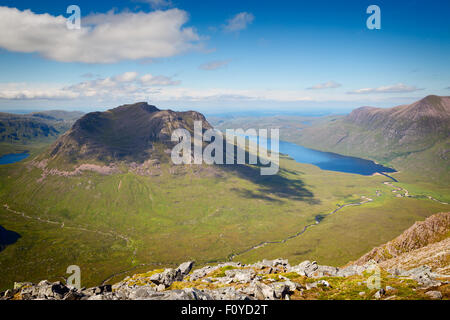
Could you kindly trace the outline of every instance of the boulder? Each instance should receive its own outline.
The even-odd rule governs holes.
[[[177,269],[177,272],[179,272],[181,277],[183,278],[189,274],[191,270],[194,265],[194,263],[193,261],[189,261],[189,262],[182,263]]]
[[[387,292],[383,289],[381,289],[377,291],[374,296],[377,299],[381,299],[386,293]]]
[[[172,283],[176,281],[180,281],[183,279],[181,275],[180,271],[170,268],[169,269],[165,269],[164,272],[155,274],[150,277],[150,281],[151,281],[157,285],[164,285],[165,287],[169,287]]]
[[[285,296],[289,295],[290,289],[290,288],[286,283],[282,282],[279,282],[272,284],[274,298],[277,299],[284,299],[285,297]]]
[[[233,269],[231,270],[226,270],[225,273],[226,277],[230,278],[234,281],[232,282],[243,283],[249,283],[254,279],[256,274],[254,270],[252,269]]]
[[[442,299],[442,293],[439,291],[429,291],[425,293],[428,297],[434,300],[438,300]]]
[[[319,267],[315,261],[313,262],[311,262],[307,260],[308,261],[305,261],[296,266],[288,268],[288,271],[291,272],[295,272],[302,276],[305,276],[310,277]]]

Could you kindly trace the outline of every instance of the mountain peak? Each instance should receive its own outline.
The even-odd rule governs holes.
[[[113,112],[129,112],[132,110],[141,110],[150,113],[161,111],[156,106],[152,105],[150,105],[146,102],[136,102],[138,103],[131,104],[127,104],[117,107],[108,111]]]
[[[161,110],[144,102],[123,105],[104,112],[95,112],[87,114],[78,120],[71,129],[58,139],[50,149],[50,157],[72,162],[79,160],[97,160],[105,162],[124,161],[140,162],[153,158],[161,159],[165,150],[169,149],[174,145],[170,138],[174,129],[183,128],[193,133],[193,121],[203,121],[203,127],[207,129],[212,128],[202,114],[193,111],[183,112],[177,112],[169,110]]]
[[[409,105],[403,105],[391,108],[385,108],[363,107],[354,110],[346,117],[346,121],[354,123],[369,128],[383,128],[401,127],[401,131],[407,130],[411,127],[428,132],[433,131],[440,131],[444,128],[448,127],[448,121],[450,117],[450,97],[443,96],[430,95]]]

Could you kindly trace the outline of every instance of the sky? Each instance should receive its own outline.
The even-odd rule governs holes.
[[[369,1],[361,0],[329,1],[203,0],[57,1],[18,1],[0,0],[0,111],[55,109],[90,111],[105,110],[123,104],[144,101],[162,108],[177,110],[196,110],[210,114],[234,112],[349,110],[361,106],[389,107],[413,102],[429,94],[450,95],[450,0]],[[81,9],[80,29],[68,28],[69,5],[76,5]],[[371,4],[380,8],[380,29],[369,29],[366,22],[372,14],[366,11]]]

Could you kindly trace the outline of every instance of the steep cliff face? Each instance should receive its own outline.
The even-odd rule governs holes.
[[[424,221],[417,222],[395,239],[381,246],[375,248],[355,262],[355,264],[362,265],[373,259],[385,268],[394,268],[411,269],[426,264],[444,274],[450,274],[450,244],[449,240],[450,232],[450,212],[436,214],[431,216]]]
[[[48,153],[52,159],[78,160],[87,159],[91,160],[110,161],[120,160],[141,161],[149,159],[156,152],[161,152],[161,150],[156,150],[158,146],[164,149],[173,146],[171,135],[174,130],[180,128],[193,132],[194,121],[202,121],[204,129],[212,128],[202,114],[193,111],[185,112],[176,112],[169,110],[162,111],[155,107],[143,102],[129,105],[124,105],[108,111],[90,113],[79,119],[69,131],[57,140]]]

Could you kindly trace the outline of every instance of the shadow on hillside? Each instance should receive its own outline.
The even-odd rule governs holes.
[[[6,247],[7,246],[15,243],[21,237],[20,234],[17,233],[13,231],[8,230],[0,226],[0,252],[4,250]]]
[[[225,165],[219,166],[226,172],[230,172],[242,178],[250,181],[258,186],[257,192],[241,188],[234,188],[234,190],[244,197],[254,199],[259,199],[274,202],[280,202],[285,199],[309,202],[309,204],[319,204],[320,200],[314,198],[314,194],[307,189],[303,181],[298,177],[299,173],[280,168],[277,175],[265,176],[261,175],[261,168],[265,166],[259,163],[256,165],[240,165],[236,164],[232,165]],[[285,176],[289,174],[297,176],[295,179],[291,179]],[[247,164],[249,159],[249,153],[245,152],[246,162]],[[235,148],[235,156],[237,153],[237,148]]]

